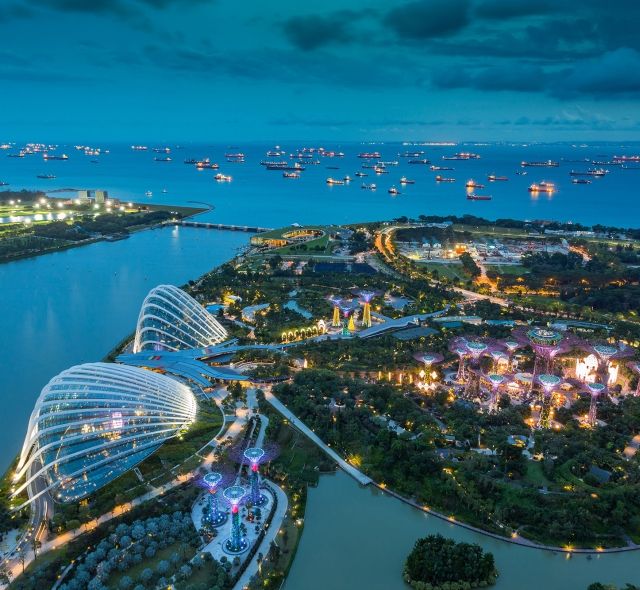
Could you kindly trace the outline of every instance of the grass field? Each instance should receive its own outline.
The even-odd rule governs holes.
[[[495,272],[502,275],[520,275],[525,274],[529,272],[526,268],[521,265],[486,265],[486,270]]]
[[[440,277],[446,277],[452,279],[456,278],[462,281],[468,280],[469,276],[464,272],[460,263],[454,263],[448,264],[428,262],[417,262],[421,267],[429,271],[437,270]]]

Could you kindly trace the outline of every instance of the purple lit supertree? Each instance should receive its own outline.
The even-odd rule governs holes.
[[[456,345],[451,348],[453,353],[457,355],[459,360],[458,364],[458,368],[456,376],[456,380],[461,384],[466,376],[466,362],[469,356],[468,351],[465,346],[460,345]]]
[[[538,425],[541,428],[548,428],[552,417],[551,412],[551,396],[553,389],[562,383],[562,379],[556,375],[546,373],[535,375],[535,382],[541,385],[543,391],[542,404]]]
[[[259,469],[259,465],[265,456],[265,452],[262,448],[254,447],[250,447],[245,450],[243,455],[246,460],[249,461],[250,469],[249,481],[250,483],[250,502],[255,507],[263,506],[267,502],[267,498],[260,492],[261,484],[261,479]]]
[[[219,498],[218,500],[219,491],[222,486],[225,475],[220,472],[212,472],[205,474],[198,483],[207,490],[208,504],[208,512],[202,515],[202,526],[217,527],[223,524],[227,519],[227,513],[219,509]]]
[[[342,336],[350,336],[353,331],[355,331],[355,325],[353,315],[354,309],[354,302],[351,300],[342,300],[339,307],[343,317],[342,328]]]
[[[626,346],[615,346],[607,344],[596,344],[583,347],[594,355],[598,362],[597,370],[596,372],[599,380],[607,386],[609,383],[609,369],[611,361],[616,360],[620,360],[634,355],[634,350]]]
[[[504,359],[508,359],[508,355],[503,351],[498,349],[494,349],[490,351],[490,355],[493,361],[492,369],[494,373],[498,373],[499,364],[500,360]]]
[[[500,342],[504,347],[509,359],[509,371],[513,371],[513,356],[518,349],[523,345],[515,339],[508,338],[507,340]]]
[[[498,394],[500,386],[506,381],[506,377],[502,374],[492,373],[485,376],[489,382],[491,387],[489,403],[489,411],[492,413],[496,412],[498,408]]]
[[[588,415],[588,424],[592,427],[596,426],[597,422],[597,400],[600,395],[606,391],[606,384],[595,382],[597,383],[590,383],[586,385],[588,390],[591,395],[590,401],[590,405]]]
[[[231,535],[223,544],[224,551],[231,554],[238,554],[242,553],[248,549],[248,543],[246,539],[243,535],[240,520],[239,507],[246,497],[246,489],[238,484],[224,489],[223,496],[231,507],[231,517],[232,521],[231,528]]]
[[[635,394],[636,396],[640,396],[640,363],[636,362],[631,362],[626,365],[631,369],[631,371],[638,375],[638,382],[636,388]]]
[[[553,372],[554,359],[560,353],[569,351],[573,346],[578,345],[580,341],[571,335],[567,335],[555,330],[539,327],[529,328],[524,328],[514,329],[513,336],[522,343],[531,347],[535,353],[535,357],[533,373],[534,377],[539,373],[549,374]]]

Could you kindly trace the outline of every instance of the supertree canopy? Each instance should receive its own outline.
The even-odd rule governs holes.
[[[342,334],[346,336],[350,335],[355,329],[355,325],[353,317],[353,313],[355,308],[353,300],[341,300],[340,306],[339,306],[343,316],[342,330]]]
[[[493,412],[497,410],[498,392],[501,385],[506,382],[506,377],[501,374],[491,373],[485,376],[489,382],[491,386],[491,395],[489,403],[489,409]]]
[[[360,291],[359,294],[363,309],[361,322],[363,327],[372,327],[371,312],[371,300],[375,297],[376,293],[373,291]]]
[[[234,485],[225,489],[223,495],[226,501],[230,504],[232,521],[231,536],[224,542],[223,547],[226,552],[233,554],[238,554],[248,550],[248,543],[246,539],[243,535],[240,520],[239,507],[246,496],[246,491],[244,487],[238,485]]]
[[[640,363],[636,362],[632,362],[627,365],[637,376],[638,374],[638,381],[635,393],[636,396],[640,396]]]
[[[335,327],[341,327],[340,311],[340,307],[343,299],[336,297],[329,297],[329,300],[333,307],[332,326]]]
[[[537,375],[535,379],[542,387],[544,392],[538,425],[543,428],[549,428],[551,417],[551,394],[554,388],[558,386],[562,381],[562,379],[556,375],[546,373]]]
[[[513,336],[523,344],[531,346],[535,354],[534,375],[540,372],[545,373],[551,373],[553,369],[553,362],[555,357],[560,353],[569,351],[574,345],[578,343],[578,340],[570,335],[566,335],[558,331],[540,327],[522,328],[514,330]]]
[[[594,354],[598,360],[597,372],[601,381],[606,384],[609,380],[608,372],[610,364],[612,360],[618,360],[629,357],[634,356],[634,350],[627,346],[615,346],[607,344],[595,344],[584,348]]]
[[[423,363],[426,367],[430,367],[434,364],[440,363],[444,359],[443,355],[439,353],[434,353],[428,352],[426,353],[417,353],[413,356],[417,361]]]

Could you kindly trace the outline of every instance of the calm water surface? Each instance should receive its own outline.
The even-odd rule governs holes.
[[[640,582],[640,552],[596,556],[589,560],[584,556],[574,556],[570,559],[563,555],[513,545],[470,532],[423,513],[375,489],[363,488],[342,471],[334,475],[322,476],[318,488],[309,490],[304,532],[284,590],[408,590],[401,577],[404,560],[419,537],[439,533],[459,541],[479,543],[484,549],[493,552],[500,574],[495,590],[585,590],[590,583],[598,581],[620,585]]]
[[[75,364],[100,360],[122,339],[133,332],[141,302],[150,289],[160,283],[184,284],[232,257],[238,247],[246,244],[247,234],[180,228],[166,228],[134,234],[129,239],[110,243],[102,242],[78,248],[0,265],[0,395],[2,399],[2,416],[0,420],[0,469],[4,471],[21,446],[30,413],[43,386],[59,372]]]

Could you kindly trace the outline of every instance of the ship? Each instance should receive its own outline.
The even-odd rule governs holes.
[[[367,173],[360,171],[356,171],[355,174],[355,176],[362,177],[366,177],[367,175]]]
[[[197,169],[217,169],[219,168],[219,164],[210,162],[211,161],[207,158],[204,160],[197,161],[195,165]]]
[[[487,177],[490,182],[501,181],[508,181],[508,178],[505,176],[500,176],[493,174],[492,174]]]
[[[556,161],[548,160],[546,161],[522,161],[521,164],[522,167],[559,167],[559,163]]]
[[[450,178],[444,177],[440,175],[438,175],[435,177],[435,181],[438,182],[454,182],[457,180],[454,178]]]
[[[387,170],[383,167],[375,167],[374,170],[376,174],[387,174],[390,172]]]
[[[164,157],[156,157],[158,156],[154,157],[154,161],[159,162],[170,162],[172,161],[171,157],[168,156]]]
[[[439,166],[433,165],[429,167],[431,171],[453,171],[454,169],[453,167],[445,166]]]
[[[516,175],[524,176],[527,175],[527,171],[516,171]]]
[[[400,180],[400,184],[406,185],[411,184],[415,184],[415,180],[409,179],[403,176]]]
[[[482,201],[487,201],[492,199],[492,196],[488,195],[476,195],[475,193],[471,193],[466,196],[467,200]]]
[[[148,197],[152,197],[153,195],[152,191],[148,190],[145,192],[145,196]]]
[[[398,166],[399,162],[397,161],[378,161],[377,164],[379,167],[394,166]]]
[[[480,159],[480,155],[474,153],[466,152],[455,153],[453,156],[442,156],[442,160],[463,160]]]
[[[221,173],[217,173],[214,177],[214,180],[218,182],[230,182],[232,181],[232,177],[228,175],[225,175]]]
[[[68,160],[69,156],[67,154],[55,155],[51,155],[47,153],[43,153],[43,159],[48,160]]]
[[[281,149],[280,146],[275,146],[274,148],[266,152],[266,156],[269,157],[278,157],[282,156],[286,154],[286,151]]]
[[[373,183],[369,184],[362,184],[361,188],[363,189],[370,190],[375,190],[377,189],[377,185]]]
[[[347,175],[348,176],[345,176],[343,180],[344,180],[345,183],[348,183],[352,181],[351,177]]]
[[[420,151],[414,152],[407,151],[402,154],[400,154],[400,157],[409,158],[420,158],[424,153],[424,151]]]
[[[334,179],[331,177],[330,177],[326,179],[326,184],[331,185],[344,185],[346,181],[338,179]]]
[[[147,146],[141,145],[132,145],[131,148],[134,151],[147,151]]]
[[[184,160],[184,164],[190,165],[194,165],[197,164],[198,160],[194,158],[188,158]]]
[[[266,169],[269,170],[293,171],[304,171],[305,167],[301,166],[298,162],[291,165],[287,162],[284,163],[270,164],[266,164]]]
[[[590,169],[586,171],[579,171],[571,170],[569,174],[572,176],[587,176],[602,177],[609,173],[609,171],[601,168],[597,169]]]
[[[620,156],[614,155],[612,159],[614,162],[625,163],[629,162],[634,163],[640,163],[640,155],[629,155],[631,156],[623,155]]]
[[[397,195],[401,194],[399,190],[394,186],[393,186],[388,189],[388,193],[393,195]]]
[[[38,180],[39,179],[44,179],[48,180],[55,179],[56,177],[55,175],[51,174],[41,174],[37,175]]]
[[[365,159],[379,159],[381,156],[380,152],[374,151],[376,152],[363,152],[359,154],[358,153],[358,158]]]
[[[472,179],[470,179],[465,183],[466,188],[471,189],[480,188],[484,188],[484,185],[481,184]]]
[[[296,172],[283,172],[283,177],[286,178],[300,178],[300,174]]]
[[[163,153],[167,154],[171,152],[171,149],[168,147],[155,147],[151,149],[153,150],[152,151],[156,153]]]
[[[413,159],[408,161],[408,164],[415,165],[426,165],[430,164],[430,160],[426,159]]]
[[[537,193],[541,192],[546,193],[553,193],[555,190],[555,184],[550,182],[543,181],[539,183],[535,183],[531,184],[528,190],[533,193]]]
[[[4,181],[0,181],[0,186],[7,186],[10,184]]]
[[[592,184],[592,181],[588,179],[582,178],[573,178],[572,181],[573,184]]]
[[[227,153],[225,154],[225,158],[232,160],[240,160],[245,158],[244,154],[240,152],[236,152],[238,153]]]

